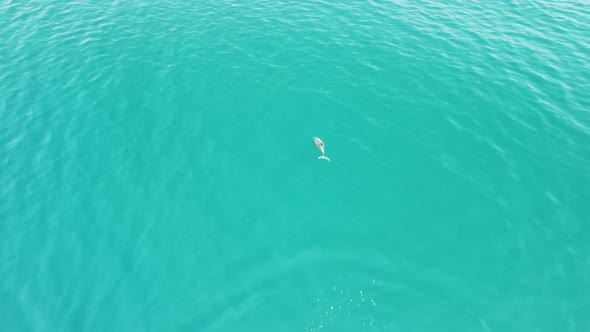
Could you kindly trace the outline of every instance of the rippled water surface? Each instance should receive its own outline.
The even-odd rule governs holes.
[[[590,331],[590,237],[590,6],[587,1],[269,1],[0,1],[0,322],[3,331],[533,331]],[[311,136],[322,137],[330,162],[320,160]]]

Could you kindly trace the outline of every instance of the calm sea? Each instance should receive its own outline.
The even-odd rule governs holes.
[[[6,332],[249,331],[429,331],[590,332],[590,36],[590,3],[581,0],[425,1],[394,0],[310,1],[261,0],[185,1],[0,0],[0,327]],[[330,161],[319,160],[312,136],[321,137]]]

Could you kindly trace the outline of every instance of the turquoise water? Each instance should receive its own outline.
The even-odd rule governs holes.
[[[344,2],[248,1],[5,1],[0,2],[0,322],[4,331],[590,331],[590,237],[590,7],[586,1],[348,1]],[[312,136],[323,138],[330,161],[318,160]]]

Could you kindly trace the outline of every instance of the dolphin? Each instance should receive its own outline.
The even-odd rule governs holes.
[[[313,137],[316,147],[321,151],[322,155],[323,156],[319,156],[318,159],[324,159],[329,161],[330,160],[329,158],[325,156],[324,148],[324,144],[322,140],[321,139],[317,137]]]

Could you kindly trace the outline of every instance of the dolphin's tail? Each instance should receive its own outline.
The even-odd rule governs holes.
[[[328,161],[330,161],[330,159],[324,155],[320,156],[319,155],[318,159],[324,159]]]

